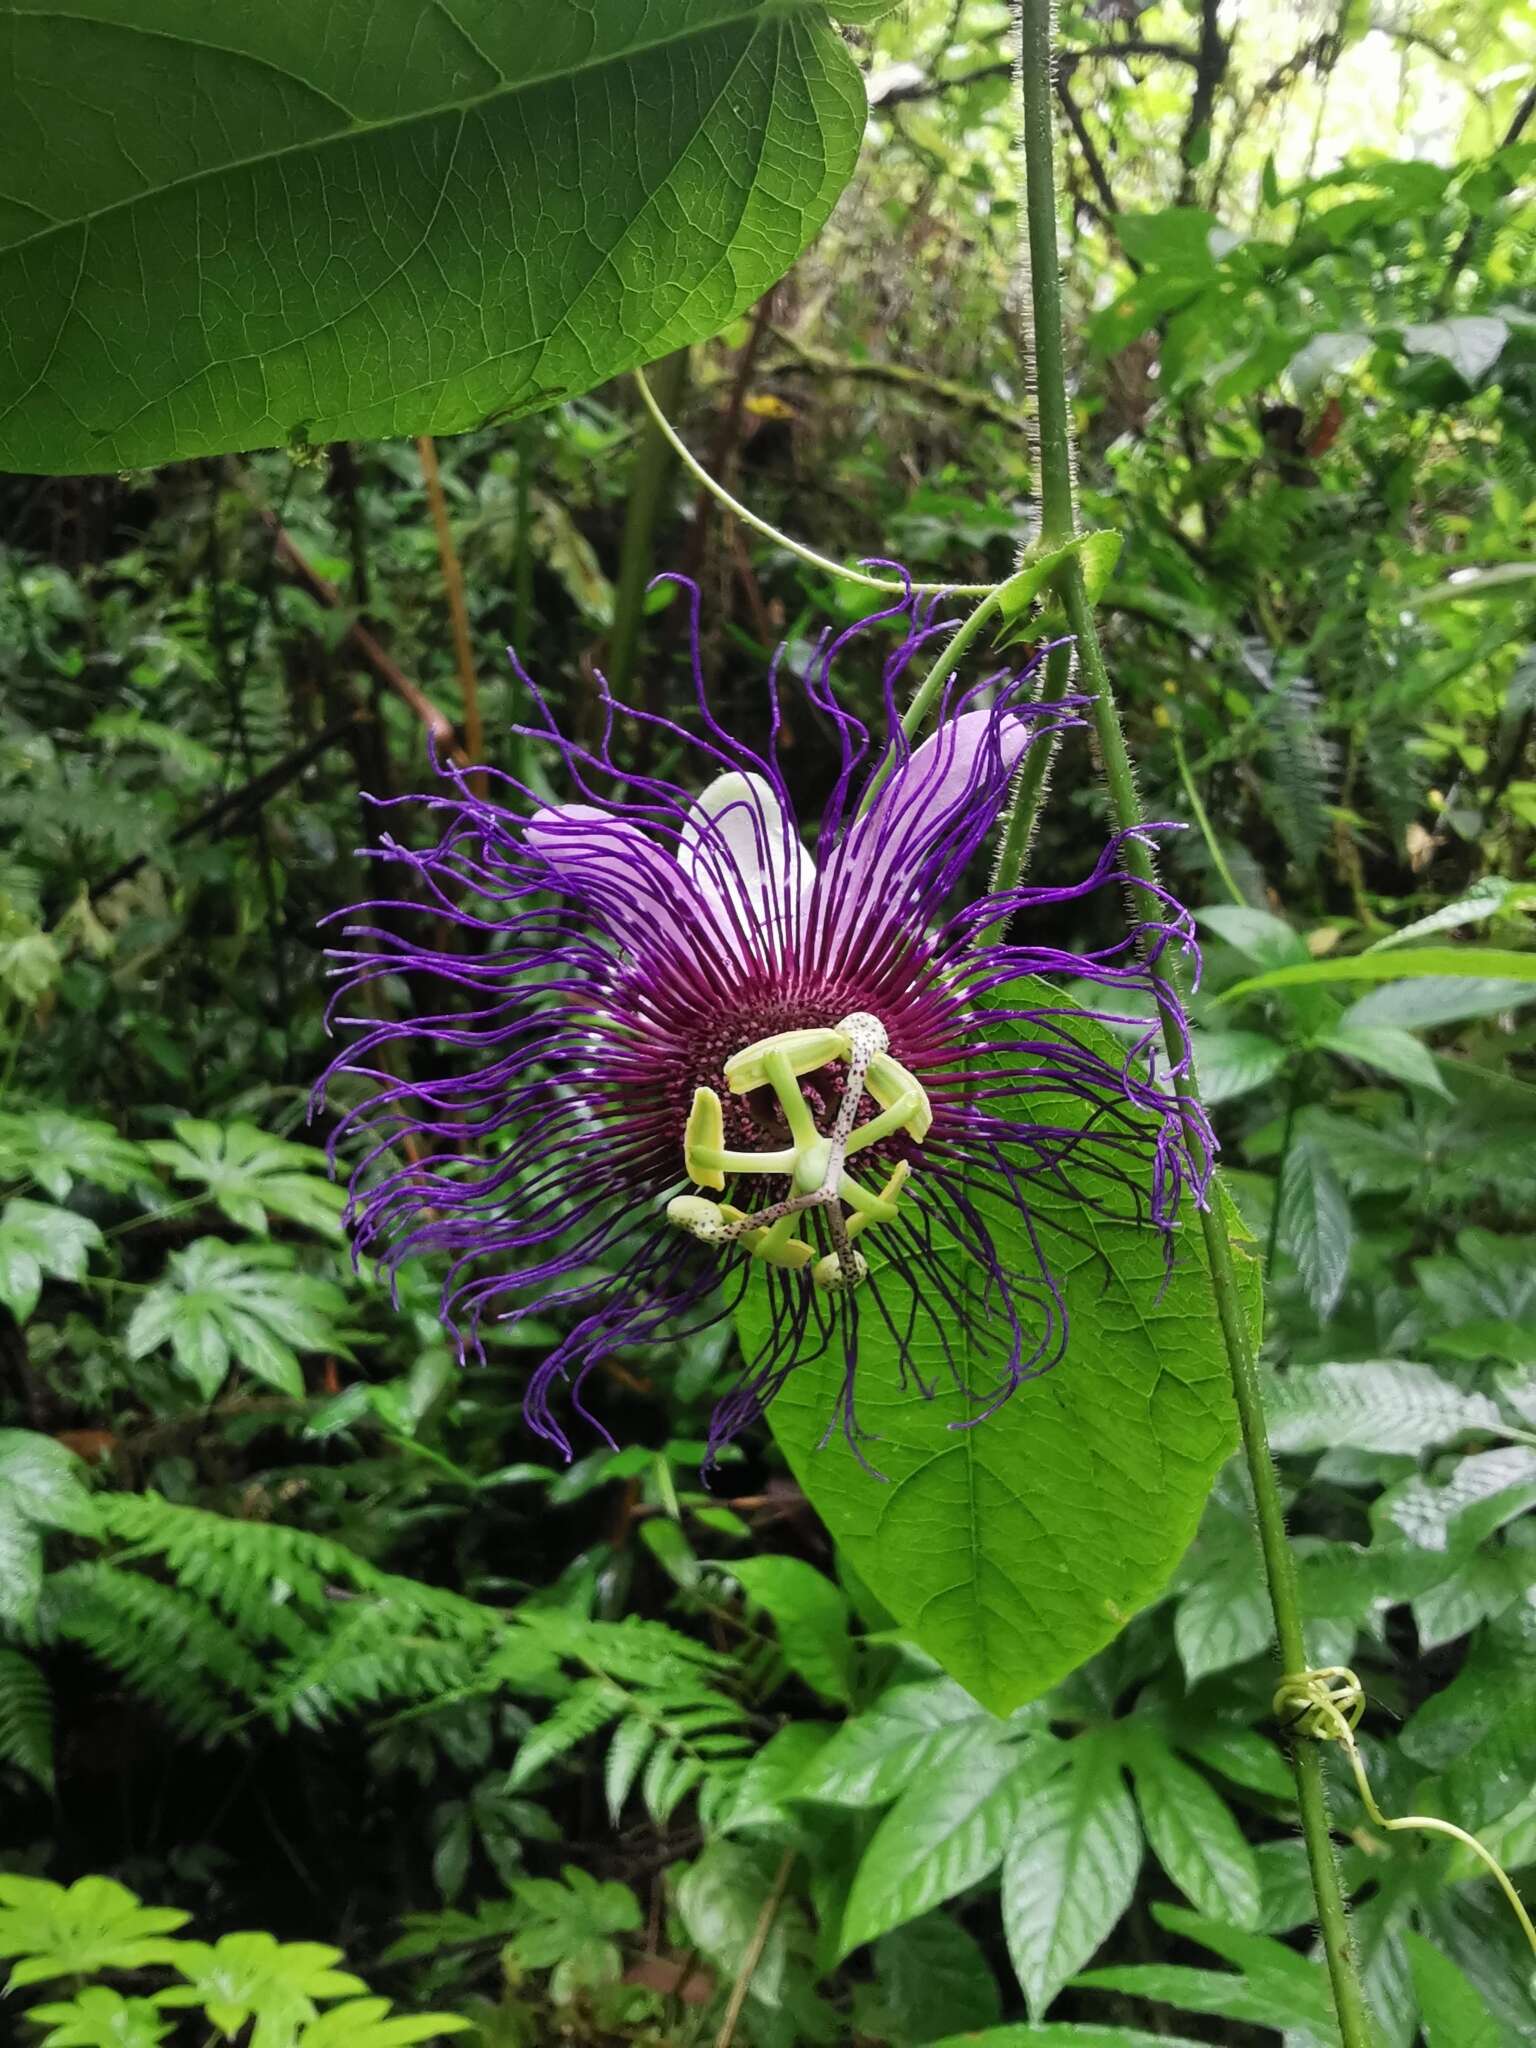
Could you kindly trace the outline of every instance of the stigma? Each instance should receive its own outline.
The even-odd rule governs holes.
[[[870,1266],[854,1241],[871,1227],[895,1220],[900,1193],[912,1171],[907,1160],[898,1161],[877,1191],[854,1179],[847,1166],[850,1159],[900,1132],[920,1145],[932,1124],[932,1107],[919,1081],[890,1055],[886,1027],[870,1013],[855,1011],[831,1027],[785,1031],[751,1043],[727,1059],[723,1072],[732,1095],[771,1089],[782,1113],[790,1143],[769,1151],[749,1151],[726,1146],[724,1106],[714,1088],[696,1088],[684,1136],[683,1167],[696,1186],[724,1194],[728,1175],[781,1177],[788,1183],[784,1198],[749,1212],[703,1195],[678,1195],[667,1204],[668,1220],[708,1244],[724,1248],[737,1244],[756,1259],[788,1271],[809,1268],[814,1285],[829,1292],[849,1292],[867,1278]],[[845,1068],[843,1091],[830,1132],[820,1130],[800,1084],[801,1078],[837,1063]],[[821,1253],[799,1233],[802,1223],[819,1211],[832,1250]],[[866,1094],[875,1106],[874,1113],[858,1121]]]

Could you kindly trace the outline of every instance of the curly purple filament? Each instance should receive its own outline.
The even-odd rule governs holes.
[[[369,1091],[332,1136],[365,1135],[347,1214],[355,1249],[393,1270],[414,1254],[447,1255],[442,1312],[462,1351],[479,1353],[482,1318],[572,1317],[565,1337],[532,1375],[524,1410],[534,1431],[572,1454],[551,1406],[556,1389],[611,1443],[583,1401],[587,1377],[609,1355],[730,1316],[749,1284],[766,1287],[768,1337],[711,1424],[716,1448],[752,1420],[796,1365],[839,1346],[845,1373],[835,1416],[857,1448],[854,1388],[861,1320],[873,1315],[920,1392],[919,1337],[943,1358],[982,1418],[1024,1380],[1057,1363],[1068,1341],[1064,1303],[1040,1247],[1032,1206],[1043,1198],[1144,1221],[1171,1245],[1182,1191],[1204,1206],[1215,1146],[1207,1121],[1160,1078],[1156,1048],[1166,1013],[1187,1059],[1184,1018],[1149,965],[1170,945],[1199,961],[1187,912],[1121,866],[1122,833],[1078,883],[1014,888],[955,905],[1028,747],[1078,722],[1075,705],[1032,702],[1031,668],[947,687],[934,736],[914,749],[902,737],[895,693],[915,654],[953,627],[911,597],[820,643],[800,686],[815,718],[831,727],[839,766],[811,848],[804,845],[785,773],[778,662],[768,679],[769,737],[764,754],[741,745],[711,713],[698,653],[698,591],[682,583],[691,610],[696,704],[690,727],[603,698],[603,736],[588,748],[561,735],[538,688],[513,661],[577,801],[550,807],[507,774],[444,770],[447,792],[409,800],[444,814],[440,843],[417,852],[386,836],[373,857],[407,869],[416,895],[361,907],[423,914],[447,940],[407,942],[378,923],[349,924],[343,996],[401,973],[434,1007],[401,1020],[335,1017],[357,1035],[327,1073],[361,1077]],[[880,1020],[892,1055],[925,1089],[933,1119],[920,1140],[903,1128],[860,1155],[876,1178],[902,1163],[911,1171],[863,1286],[834,1294],[733,1244],[708,1246],[667,1221],[667,1200],[687,1192],[682,1142],[696,1088],[722,1093],[727,1144],[757,1151],[782,1139],[782,1115],[757,1095],[730,1096],[721,1077],[732,1054],[773,1034],[834,1025],[854,1011]],[[1147,919],[1100,952],[1076,953],[1010,938],[1030,913],[1108,888],[1149,897]],[[885,739],[836,702],[830,672],[844,649],[886,620],[902,635],[881,665]],[[650,725],[700,769],[700,790],[632,771],[611,752],[618,717]],[[1093,983],[1106,1004],[1089,1012],[1016,985],[1039,976]],[[805,1078],[806,1100],[820,1132],[836,1118],[843,1077],[832,1067]],[[987,1218],[1002,1206],[1019,1222],[1008,1237],[1033,1247],[1025,1271],[998,1250]],[[393,1041],[408,1041],[430,1072],[403,1082],[377,1057]],[[1076,1035],[1086,1015],[1117,1029],[1125,1051],[1109,1058]],[[959,1350],[997,1359],[993,1383],[977,1388],[955,1363]],[[731,1190],[744,1211],[777,1198],[766,1182]],[[824,1250],[827,1224],[816,1211],[805,1226]]]

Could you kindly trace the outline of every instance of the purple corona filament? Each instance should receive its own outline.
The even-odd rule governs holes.
[[[1071,884],[1018,886],[966,902],[961,892],[1028,749],[1077,722],[1078,705],[1035,702],[1030,667],[947,687],[933,736],[913,749],[901,735],[896,692],[916,654],[954,628],[911,597],[820,643],[802,680],[801,752],[812,724],[830,733],[837,769],[814,836],[803,836],[784,770],[786,724],[777,666],[767,680],[767,751],[748,750],[712,714],[699,660],[697,590],[681,584],[691,610],[695,705],[687,726],[603,698],[603,735],[588,747],[565,737],[514,657],[541,722],[526,732],[546,745],[575,800],[550,807],[510,775],[447,769],[442,793],[408,800],[441,813],[442,838],[423,852],[386,837],[372,857],[407,870],[408,888],[368,909],[417,918],[429,935],[409,942],[381,922],[353,923],[333,1020],[356,1035],[329,1071],[365,1084],[332,1140],[362,1139],[347,1217],[356,1250],[393,1270],[416,1254],[447,1259],[442,1312],[463,1353],[479,1355],[484,1318],[560,1317],[567,1334],[533,1374],[524,1408],[531,1427],[570,1456],[556,1392],[610,1441],[583,1401],[588,1376],[608,1356],[730,1316],[750,1285],[765,1288],[767,1336],[711,1425],[716,1447],[744,1428],[799,1363],[832,1352],[844,1370],[834,1414],[857,1449],[854,1384],[862,1328],[918,1393],[932,1394],[937,1360],[983,1418],[1020,1383],[1060,1361],[1068,1339],[1064,1306],[1035,1229],[1042,1203],[1060,1228],[1076,1205],[1161,1232],[1169,1259],[1182,1192],[1205,1205],[1215,1143],[1201,1111],[1178,1100],[1156,1050],[1166,1022],[1187,1063],[1186,1023],[1152,964],[1170,946],[1199,961],[1187,912],[1122,866],[1123,833]],[[1145,918],[1115,944],[1082,954],[1030,941],[1037,914],[1109,890],[1145,904]],[[881,658],[884,739],[836,702],[833,664],[878,628],[900,636]],[[693,772],[688,786],[635,772],[612,752],[619,719],[650,725]],[[419,1009],[400,1021],[341,1013],[345,998],[403,973]],[[1088,983],[1101,995],[1086,1012],[1041,984]],[[416,1066],[409,1083],[391,1074],[388,1047],[407,1040]],[[962,1377],[959,1356],[996,1360],[986,1385]],[[1085,1015],[1117,1032],[1115,1052],[1082,1030]],[[1013,1217],[1006,1257],[992,1236],[1000,1212]]]

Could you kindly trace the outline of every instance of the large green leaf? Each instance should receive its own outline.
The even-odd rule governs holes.
[[[1230,986],[1216,999],[1223,1004],[1251,994],[1279,987],[1357,982],[1395,982],[1422,976],[1506,980],[1517,984],[1536,981],[1536,953],[1495,948],[1432,946],[1409,948],[1389,955],[1378,952],[1284,964]]]
[[[0,362],[0,467],[51,472],[103,470],[283,442],[461,430],[497,412],[526,412],[715,331],[779,277],[823,221],[856,160],[866,107],[858,73],[821,7],[804,0],[521,0],[343,0],[318,18],[311,0],[216,8],[187,0],[0,0],[0,296],[9,311]]]
[[[1165,1282],[1162,1244],[1153,1230],[1097,1217],[1050,1190],[1034,1206],[1034,1225],[1066,1303],[1071,1333],[1064,1361],[973,1427],[974,1407],[949,1381],[939,1344],[919,1318],[914,1350],[937,1394],[928,1401],[903,1380],[885,1319],[869,1313],[861,1327],[856,1406],[879,1477],[853,1457],[836,1430],[824,1445],[844,1373],[840,1354],[802,1363],[770,1406],[770,1422],[797,1478],[862,1579],[899,1623],[981,1702],[1001,1714],[1038,1695],[1104,1644],[1163,1587],[1193,1535],[1212,1479],[1233,1445],[1234,1425],[1225,1361],[1199,1232],[1191,1221],[1178,1231],[1176,1266]],[[1000,1202],[987,1212],[1003,1262],[1030,1271],[1033,1257],[1023,1220]],[[892,1326],[904,1328],[906,1277],[890,1268],[878,1275]],[[1033,1115],[1052,1124],[1081,1120],[1082,1106],[1068,1097],[1033,1097]],[[1100,1028],[1079,1017],[1072,1028],[1081,1042],[1117,1060],[1125,1056]],[[747,1350],[762,1342],[763,1300],[751,1296],[740,1317]],[[1250,1315],[1259,1313],[1258,1267],[1239,1250],[1238,1263]],[[959,1253],[946,1255],[952,1289],[963,1292],[972,1277]],[[977,1387],[994,1384],[996,1359],[968,1358]],[[880,1259],[879,1232],[867,1238],[872,1264]]]

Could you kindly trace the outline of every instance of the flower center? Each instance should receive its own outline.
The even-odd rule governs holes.
[[[696,1185],[724,1192],[727,1174],[782,1176],[790,1183],[785,1199],[749,1213],[695,1194],[676,1197],[667,1206],[668,1219],[708,1244],[740,1244],[752,1256],[782,1268],[811,1268],[814,1284],[841,1292],[860,1285],[870,1269],[852,1241],[871,1225],[892,1221],[910,1166],[899,1160],[878,1194],[853,1179],[845,1165],[852,1156],[902,1130],[920,1144],[932,1123],[931,1103],[918,1080],[888,1054],[888,1034],[878,1018],[855,1011],[833,1027],[780,1032],[744,1047],[725,1062],[725,1078],[733,1095],[769,1087],[781,1108],[791,1143],[763,1153],[726,1147],[723,1103],[713,1088],[696,1088],[684,1138],[684,1168]],[[835,1062],[846,1063],[846,1080],[831,1132],[821,1132],[800,1081]],[[824,1218],[833,1249],[824,1256],[797,1234],[801,1219],[817,1210]],[[857,1117],[866,1091],[878,1111],[861,1124]]]

